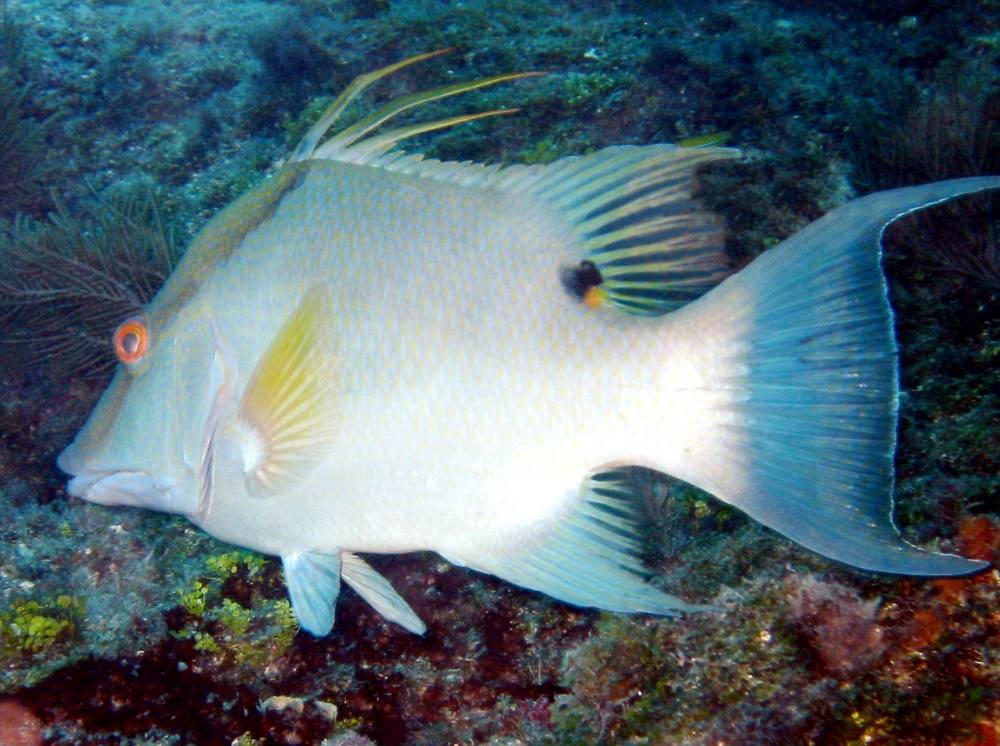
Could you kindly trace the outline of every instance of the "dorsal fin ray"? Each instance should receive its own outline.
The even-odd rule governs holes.
[[[289,158],[290,162],[312,159],[314,150],[328,130],[339,118],[349,104],[374,83],[396,71],[417,62],[443,54],[451,50],[451,48],[445,48],[405,59],[401,61],[355,77],[345,90],[341,93],[307,132]]]
[[[698,169],[710,162],[738,157],[738,150],[714,147],[681,147],[670,145],[611,147],[585,156],[562,159],[550,165],[524,189],[548,201],[559,210],[576,235],[580,265],[562,268],[562,280],[567,292],[591,306],[609,305],[633,315],[657,316],[679,308],[717,285],[728,273],[722,224],[713,213],[702,208],[695,198]]]
[[[395,128],[376,137],[370,137],[353,144],[340,142],[336,137],[325,143],[315,154],[315,158],[333,158],[345,162],[369,162],[391,150],[396,143],[423,133],[444,129],[463,123],[494,116],[516,113],[520,109],[498,109],[413,124],[405,127]]]
[[[388,151],[399,141],[426,132],[449,127],[472,120],[503,114],[512,113],[514,109],[500,109],[460,116],[399,128],[364,142],[363,153],[353,153],[353,146],[385,122],[406,111],[426,103],[504,82],[543,74],[534,72],[501,74],[448,85],[395,99],[373,113],[337,133],[320,146],[320,142],[343,113],[349,104],[375,82],[406,66],[451,51],[445,49],[415,56],[402,61],[356,77],[304,136],[290,157],[290,162],[322,158],[350,161],[360,161],[363,156],[372,157]]]

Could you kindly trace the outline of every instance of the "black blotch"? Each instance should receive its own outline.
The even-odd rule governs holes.
[[[567,293],[578,301],[582,301],[588,290],[603,283],[603,278],[600,271],[594,263],[589,260],[585,260],[575,267],[565,267],[560,270],[560,280]]]

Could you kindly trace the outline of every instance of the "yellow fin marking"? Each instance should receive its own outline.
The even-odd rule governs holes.
[[[711,132],[686,138],[676,143],[678,147],[685,148],[698,148],[716,146],[726,143],[731,137],[730,133],[726,132]]]
[[[599,286],[594,286],[587,289],[584,294],[583,301],[586,306],[592,308],[597,308],[606,304],[608,297],[608,292]]]
[[[248,490],[254,497],[268,497],[284,491],[308,475],[329,451],[337,417],[338,387],[329,330],[333,327],[328,288],[324,283],[313,286],[280,330],[259,362],[246,388],[240,409],[237,427],[241,437]]]

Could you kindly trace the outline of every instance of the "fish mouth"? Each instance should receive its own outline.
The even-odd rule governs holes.
[[[75,443],[70,443],[58,456],[56,460],[56,464],[61,471],[72,476],[76,476],[84,471],[85,467],[82,463],[77,453],[78,449]]]
[[[70,446],[57,459],[58,467],[72,476],[66,488],[69,495],[93,503],[108,506],[127,506],[174,512],[170,509],[176,500],[176,482],[172,480],[158,479],[146,472],[139,470],[113,469],[95,469],[84,464],[74,455],[74,449]]]
[[[145,472],[137,471],[107,471],[85,470],[72,478],[69,482],[67,488],[69,495],[97,504],[108,506],[127,506],[170,511],[173,484],[162,484]]]
[[[113,472],[86,472],[72,478],[68,485],[68,491],[71,496],[78,497],[93,503],[110,506],[126,506],[149,507],[164,502],[164,490],[157,487],[153,479],[147,474],[143,472],[111,471]]]

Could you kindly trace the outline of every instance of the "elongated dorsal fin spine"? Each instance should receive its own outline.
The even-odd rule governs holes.
[[[448,52],[451,48],[447,48],[411,57],[368,73],[357,76],[333,102],[314,125],[309,129],[289,158],[291,162],[310,159],[320,141],[330,128],[339,118],[349,104],[374,83],[398,70],[410,65]]]
[[[444,49],[416,56],[359,76],[343,91],[305,135],[289,158],[290,162],[322,158],[359,162],[388,152],[400,141],[424,133],[491,116],[513,113],[517,109],[496,109],[421,123],[395,129],[375,138],[364,139],[382,124],[408,110],[430,102],[497,84],[542,74],[535,72],[501,74],[449,85],[395,99],[373,113],[335,134],[320,146],[322,141],[350,103],[377,81],[407,66],[445,53],[451,49]]]

